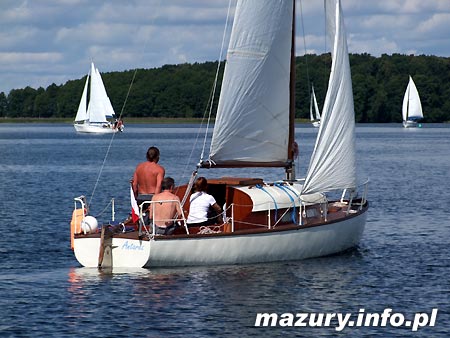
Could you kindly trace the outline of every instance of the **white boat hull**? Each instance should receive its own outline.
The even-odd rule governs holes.
[[[241,264],[296,260],[329,255],[341,252],[358,244],[364,230],[367,213],[362,213],[336,222],[310,227],[299,227],[293,230],[279,231],[237,235],[238,234],[208,235],[193,237],[160,237],[156,239],[144,240],[137,240],[112,237],[112,250],[106,251],[103,261],[103,266],[110,266],[114,268],[133,267],[161,267]],[[80,264],[86,267],[97,267],[100,248],[100,238],[79,238],[74,241],[75,255]]]
[[[150,257],[145,267],[205,265],[216,265],[257,263],[292,260],[296,260],[329,255],[343,251],[357,245],[362,235],[366,219],[365,213],[357,217],[341,222],[320,226],[289,231],[281,231],[277,233],[234,236],[204,238],[182,241],[159,240],[152,243]]]
[[[111,251],[106,250],[103,261],[107,265],[114,267],[125,267],[129,268],[144,267],[149,258],[150,252],[150,241],[143,241],[120,238],[112,238],[112,256]],[[83,238],[83,239],[74,239],[74,250],[75,256],[79,263],[85,267],[98,267],[100,248],[100,238]]]
[[[408,121],[403,121],[403,127],[406,128],[415,128],[421,125],[416,121],[410,120],[406,120]]]
[[[74,124],[74,127],[77,132],[82,133],[106,134],[115,133],[119,131],[118,129],[114,129],[109,125],[93,124]]]

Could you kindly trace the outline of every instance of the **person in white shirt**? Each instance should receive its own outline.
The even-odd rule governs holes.
[[[217,203],[213,196],[206,192],[207,188],[207,181],[205,177],[198,177],[195,183],[195,192],[190,197],[190,204],[189,213],[188,217],[186,221],[188,227],[195,227],[206,226],[214,224],[223,224],[222,211],[220,207]],[[208,218],[208,213],[211,207],[217,214],[218,217]]]

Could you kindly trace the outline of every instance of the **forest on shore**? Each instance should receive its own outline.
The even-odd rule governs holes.
[[[450,121],[450,58],[424,55],[407,55],[397,54],[375,57],[368,54],[350,54],[356,121],[360,123],[378,123],[401,122],[401,112],[404,93],[411,74],[418,89],[424,112],[424,122],[437,123]],[[124,119],[131,118],[202,118],[207,109],[217,68],[217,61],[191,64],[167,65],[157,68],[101,73],[107,91],[117,116],[121,115]],[[74,118],[78,107],[86,77],[69,81],[61,85],[52,84],[46,88],[33,88],[13,89],[7,94],[0,92],[0,118]],[[331,63],[330,53],[319,55],[312,54],[296,57],[296,118],[309,118],[310,88],[313,83],[320,110],[325,98]],[[222,61],[212,113],[216,111],[224,65]]]

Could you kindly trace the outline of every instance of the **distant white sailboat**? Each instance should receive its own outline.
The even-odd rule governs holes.
[[[406,128],[421,126],[417,121],[423,118],[423,114],[422,107],[418,91],[413,80],[411,76],[409,76],[409,82],[404,95],[402,110],[403,120],[403,126]]]
[[[312,85],[312,90],[310,102],[310,118],[311,122],[314,127],[319,127],[320,125],[320,118],[321,120],[320,112],[318,106],[317,101],[314,90],[314,88]],[[315,116],[314,118],[313,108],[314,107]]]
[[[91,63],[91,70],[87,77],[82,95],[74,123],[74,126],[77,132],[84,133],[114,133],[123,130],[123,124],[119,121],[117,119],[115,124],[110,121],[115,117],[115,113],[105,88],[100,74],[97,68],[95,68],[94,63]],[[89,104],[87,95],[89,82],[90,82],[90,91]]]

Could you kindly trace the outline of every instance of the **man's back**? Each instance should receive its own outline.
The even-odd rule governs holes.
[[[156,163],[147,161],[139,164],[136,168],[133,178],[133,190],[136,195],[149,194],[153,194],[158,193],[161,189],[161,183],[164,177],[165,171],[163,167]]]
[[[182,212],[181,209],[178,196],[168,191],[164,191],[160,193],[153,196],[151,209],[150,213],[156,225],[161,226],[165,226],[174,221],[175,216],[178,214],[178,217],[180,217]],[[175,202],[163,202],[165,201],[177,201]],[[160,203],[154,203],[158,201]]]

